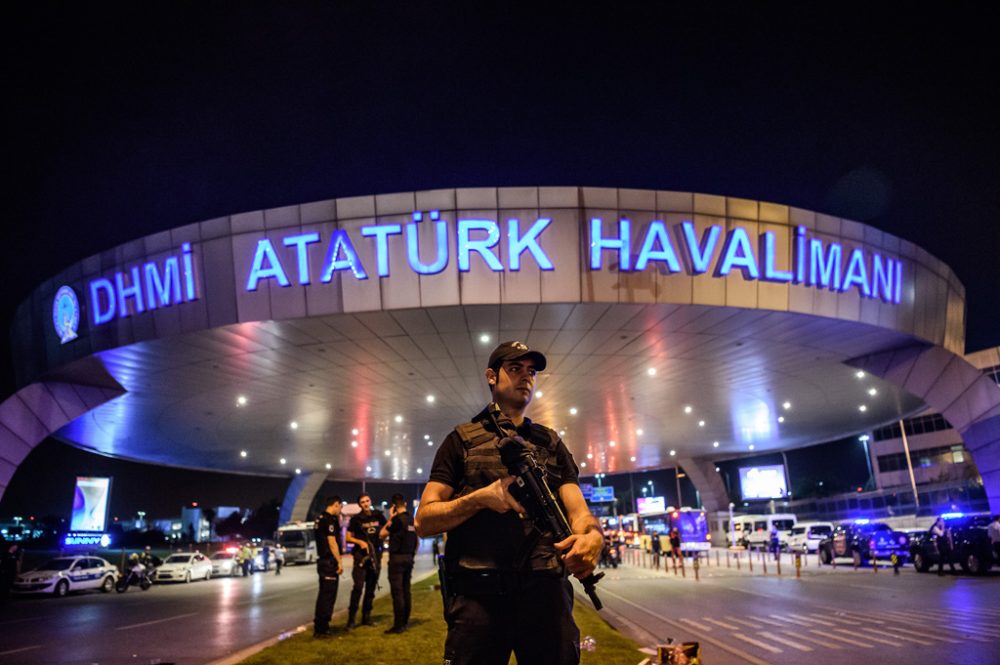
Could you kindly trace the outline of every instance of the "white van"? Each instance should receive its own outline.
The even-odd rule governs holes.
[[[813,553],[817,551],[819,542],[823,539],[831,535],[834,527],[832,523],[828,522],[802,522],[796,524],[791,530],[787,545],[789,550],[793,552],[808,553]]]
[[[734,517],[734,524],[736,532],[737,543],[750,548],[768,547],[770,542],[770,533],[773,527],[778,530],[779,539],[783,548],[787,546],[791,529],[796,525],[797,520],[795,514],[767,514],[765,515],[746,515]]]

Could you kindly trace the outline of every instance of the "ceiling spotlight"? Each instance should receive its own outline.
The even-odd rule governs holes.
[[[676,455],[676,451],[674,450],[670,450],[669,452],[670,456],[674,456]]]
[[[748,448],[752,451],[753,450],[755,449],[755,446],[752,444],[750,444]]]
[[[353,428],[352,431],[351,430],[352,435],[356,436],[358,435],[359,431],[357,428]]]
[[[866,412],[867,410],[867,406],[863,404],[858,407],[860,412]]]
[[[238,395],[236,402],[237,406],[242,407],[246,405],[248,400],[246,396],[242,395],[240,395],[239,397]]]
[[[326,463],[325,466],[326,469],[328,470],[332,469],[332,464],[330,463]]]
[[[588,453],[587,455],[587,459],[591,459],[593,458],[593,454],[592,453]]]
[[[647,369],[647,374],[650,376],[655,376],[657,372],[656,368],[655,367],[651,367]]]
[[[580,465],[581,468],[586,468],[587,465],[586,462],[581,462]]]
[[[787,401],[785,401],[782,405],[783,409],[788,410],[792,407],[791,402]]]
[[[636,457],[635,456],[631,456],[630,459],[631,462],[635,462],[636,461]]]
[[[353,448],[357,448],[358,446],[358,442],[357,440],[353,440],[351,441],[351,445]]]
[[[714,441],[713,443],[713,447],[716,448],[720,446],[719,441]]]
[[[241,458],[245,458],[249,455],[248,454],[246,450],[242,450],[240,453]]]
[[[429,434],[424,434],[426,435],[423,435],[424,440],[430,440],[430,438],[431,438]]]
[[[386,457],[391,456],[391,451],[387,450],[386,449],[385,453],[384,453]]]
[[[863,379],[865,376],[865,372],[860,370],[855,373],[855,376],[859,379]]]
[[[636,435],[641,436],[644,434],[644,430],[640,428],[636,430]]]
[[[783,416],[779,416],[777,419],[778,423],[783,423],[785,419]]]
[[[868,389],[868,394],[873,397],[877,395],[878,392],[876,388],[873,387]]]
[[[426,401],[429,403],[434,403],[436,399],[434,395],[430,394],[426,396]]]
[[[560,436],[564,436],[565,434],[565,430],[559,430],[559,434]]]
[[[285,465],[287,462],[286,458],[280,458],[280,464]]]
[[[481,334],[479,338],[479,341],[483,344],[487,344],[489,343],[491,338],[490,335],[486,334]]]
[[[291,421],[289,427],[293,430],[297,430],[298,428],[298,423],[295,421]]]
[[[428,447],[429,446],[433,446],[433,441],[429,440],[427,442]]]
[[[544,395],[543,391],[536,391],[535,396],[536,397],[540,398]]]
[[[370,466],[366,466],[366,472],[370,472],[372,471],[372,467]]]
[[[301,470],[300,468],[296,468],[295,471],[296,474],[301,474]]]
[[[715,471],[717,472],[721,472],[720,467],[715,467]]]
[[[698,423],[699,428],[700,427],[704,427],[705,426],[705,422],[704,420],[700,420]]]
[[[576,407],[571,407],[569,410],[570,415],[577,415],[578,411]]]
[[[396,415],[394,419],[396,423],[401,423],[403,420],[403,416],[401,415]]]
[[[691,414],[693,410],[693,406],[688,405],[684,407],[684,413],[687,414]]]
[[[609,445],[610,447],[614,447],[616,446],[616,442],[612,440],[613,441],[609,441]]]
[[[423,472],[422,468],[417,468],[416,472],[418,473],[416,474],[422,474]]]

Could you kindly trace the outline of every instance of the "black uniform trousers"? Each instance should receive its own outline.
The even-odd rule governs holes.
[[[504,595],[459,595],[448,597],[446,611],[448,627],[444,659],[445,665],[507,665],[512,650],[519,665],[577,665],[580,661],[580,633],[572,617],[573,593],[569,580],[556,576],[537,574],[524,577],[516,593]]]
[[[411,606],[411,577],[414,564],[414,554],[396,554],[390,553],[388,564],[388,576],[393,606],[394,621],[393,626],[398,627],[406,626],[409,621]]]
[[[317,562],[317,569],[319,580],[319,586],[314,615],[314,631],[318,633],[324,633],[328,631],[333,612],[339,585],[339,578],[336,559],[331,557],[320,558]]]
[[[350,598],[349,611],[349,618],[353,618],[356,614],[360,603],[363,618],[369,617],[372,610],[373,601],[380,572],[381,555],[375,555],[376,566],[366,566],[359,563],[360,555],[356,558],[352,570],[352,576],[353,584]]]

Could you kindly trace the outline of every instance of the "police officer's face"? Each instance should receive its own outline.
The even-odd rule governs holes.
[[[536,376],[535,362],[531,357],[510,361],[504,361],[496,373],[487,369],[487,379],[494,382],[494,400],[499,403],[506,403],[523,409],[530,403],[533,393]]]
[[[337,501],[329,504],[326,510],[330,515],[335,516],[339,516],[341,512],[342,506],[341,502]]]
[[[370,512],[372,503],[371,497],[365,496],[359,500],[359,505],[362,511],[366,513]]]

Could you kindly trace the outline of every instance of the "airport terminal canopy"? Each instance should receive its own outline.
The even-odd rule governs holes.
[[[657,468],[682,463],[705,497],[716,474],[697,473],[715,459],[810,444],[881,426],[946,397],[927,394],[941,383],[912,367],[933,359],[937,378],[950,367],[963,378],[947,393],[965,394],[975,378],[957,364],[964,349],[964,289],[948,266],[912,243],[856,222],[778,204],[695,193],[584,187],[524,187],[435,190],[345,198],[235,214],[154,234],[85,259],[42,284],[19,309],[12,336],[21,401],[48,400],[65,406],[42,427],[73,445],[122,458],[228,472],[410,481],[424,480],[439,440],[484,405],[489,395],[483,372],[489,353],[499,341],[521,340],[549,357],[528,415],[561,431],[585,474]],[[968,426],[994,407],[990,393],[968,408]],[[101,394],[81,398],[83,387]]]

